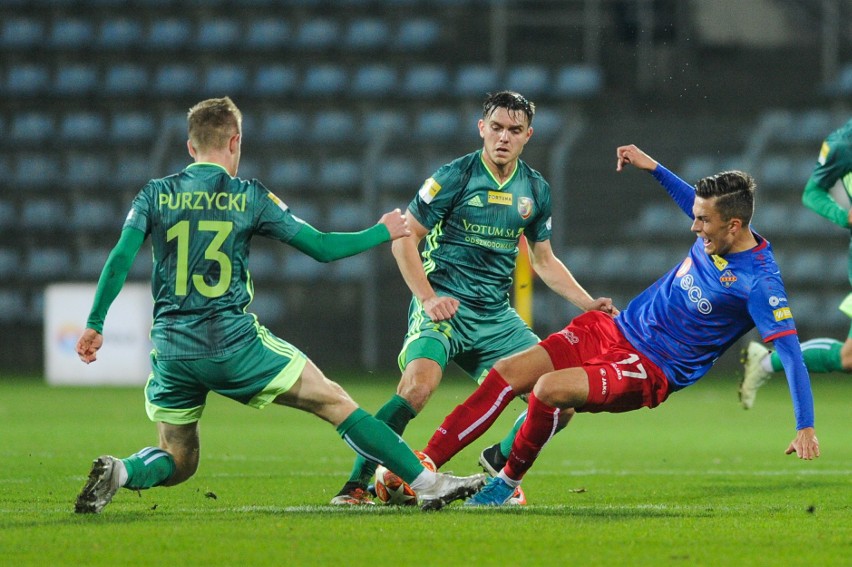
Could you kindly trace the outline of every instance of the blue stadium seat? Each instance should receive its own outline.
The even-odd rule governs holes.
[[[270,163],[267,179],[269,184],[269,188],[275,192],[279,190],[298,191],[306,190],[313,187],[316,181],[313,174],[312,161],[293,158],[288,158]]]
[[[306,222],[313,224],[322,218],[320,211],[320,207],[316,204],[294,195],[290,193],[279,193],[278,196],[283,199],[290,209],[293,214]]]
[[[336,158],[322,161],[319,166],[319,175],[315,185],[316,190],[328,190],[332,191],[345,190],[353,190],[360,186],[362,179],[361,167],[358,160],[345,158]],[[335,208],[337,207],[339,203],[335,203]]]
[[[284,299],[274,293],[265,293],[261,290],[254,295],[251,303],[248,308],[249,312],[257,314],[261,321],[268,325],[277,324],[284,322],[287,315],[286,303]],[[283,273],[283,260],[281,270]],[[283,279],[277,277],[275,279]]]
[[[34,280],[57,280],[68,279],[72,273],[72,264],[71,255],[68,249],[55,247],[43,247],[30,250],[25,260],[24,267],[24,272],[27,278]]]
[[[358,139],[359,133],[356,121],[352,113],[340,110],[319,111],[313,118],[310,134],[310,139],[315,143],[321,144],[351,142]]]
[[[525,64],[512,67],[507,70],[505,84],[507,89],[516,91],[529,98],[534,99],[538,97],[551,94],[552,89],[550,81],[550,73],[546,66],[534,64]]]
[[[256,157],[242,156],[239,163],[238,174],[240,178],[247,179],[263,179],[263,161]]]
[[[54,128],[55,121],[52,115],[42,111],[29,111],[19,114],[15,114],[12,119],[10,134],[11,141],[17,146],[45,141],[51,139],[55,134]]]
[[[54,81],[54,91],[59,94],[65,96],[78,96],[87,95],[96,91],[99,85],[99,72],[97,66],[90,64],[85,64],[78,63],[74,64],[61,66],[57,69]]]
[[[7,200],[0,200],[0,228],[4,231],[9,230],[15,227],[17,223],[17,210],[14,204]]]
[[[118,230],[122,225],[124,217],[117,214],[114,206],[111,202],[104,199],[87,199],[85,200],[75,200],[73,206],[70,217],[72,227],[77,230],[82,231],[87,231]]]
[[[328,64],[322,64],[310,67],[305,74],[302,87],[303,94],[317,96],[332,96],[342,93],[347,87],[347,73],[344,67],[338,65]]]
[[[299,143],[304,136],[306,129],[306,120],[304,114],[294,111],[279,111],[266,114],[262,120],[260,135],[261,140],[265,142],[280,143]]]
[[[114,142],[123,144],[128,143],[151,142],[156,134],[156,123],[154,118],[149,112],[135,111],[128,111],[126,112],[119,112],[113,115],[110,123],[109,132],[109,139]]]
[[[61,120],[59,134],[61,139],[65,141],[86,142],[90,142],[99,140],[104,136],[107,131],[107,123],[104,117],[100,113],[94,112],[83,111],[66,114]]]
[[[262,19],[253,20],[248,23],[248,28],[244,40],[245,46],[254,51],[261,50],[275,50],[287,47],[292,40],[292,33],[290,24],[287,21],[280,18],[267,17]]]
[[[843,95],[848,95],[852,94],[852,63],[844,65],[838,74],[838,77],[836,83],[836,89],[838,94]]]
[[[94,281],[98,278],[104,266],[110,252],[112,248],[104,247],[87,247],[77,255],[75,263],[75,276],[83,280]]]
[[[360,18],[349,23],[343,39],[343,45],[346,49],[356,51],[364,51],[381,49],[386,46],[389,40],[390,30],[389,26],[386,21],[376,18]]]
[[[41,45],[45,36],[45,28],[42,20],[34,18],[21,16],[17,17],[9,17],[4,19],[0,33],[0,47],[11,50],[35,48]]]
[[[274,250],[269,247],[261,246],[256,246],[251,249],[248,268],[253,280],[255,278],[268,281],[283,275],[284,259],[283,248],[278,248]]]
[[[25,201],[22,206],[20,223],[22,228],[29,230],[54,230],[68,228],[68,217],[65,203],[55,199],[40,198]]]
[[[419,169],[411,159],[399,156],[401,157],[390,157],[383,162],[382,166],[376,174],[377,178],[376,180],[378,185],[381,189],[395,191],[414,191],[423,182],[423,176],[418,174]]]
[[[216,18],[202,20],[199,24],[195,41],[198,47],[205,50],[226,50],[237,44],[241,39],[242,36],[240,26],[237,20],[220,17]]]
[[[149,48],[159,50],[176,50],[190,44],[193,38],[192,34],[193,30],[192,26],[188,20],[176,18],[170,18],[166,19],[153,21],[150,27],[147,38],[147,44]]]
[[[141,94],[147,91],[149,87],[149,74],[147,69],[143,65],[128,63],[124,63],[108,67],[105,73],[104,86],[104,93],[110,95],[128,95]]]
[[[294,250],[287,253],[284,265],[285,276],[287,280],[294,281],[313,281],[318,279],[326,272],[326,268],[323,264],[304,254]]]
[[[16,289],[0,289],[0,321],[6,324],[20,321],[26,318],[25,310],[26,302],[26,296],[24,292]],[[3,260],[2,251],[0,251],[0,274],[2,274],[3,267]],[[16,261],[15,265],[17,269],[15,274],[20,268]]]
[[[252,90],[255,95],[262,96],[279,96],[295,92],[298,82],[298,76],[295,69],[286,65],[275,64],[258,68],[255,77]]]
[[[599,68],[593,66],[581,65],[569,65],[561,68],[557,71],[554,86],[554,94],[559,97],[568,98],[582,98],[592,96],[600,92],[603,86],[603,79],[602,74]]]
[[[359,201],[347,200],[338,200],[329,212],[328,221],[329,224],[328,229],[334,231],[345,231],[347,232],[361,230],[376,221],[371,217],[369,206]]]
[[[13,177],[16,188],[30,189],[33,188],[42,188],[47,185],[54,183],[58,177],[59,164],[54,153],[49,154],[31,153],[23,153],[17,155],[15,168]]]
[[[153,87],[154,93],[158,95],[185,95],[193,93],[197,90],[198,84],[198,73],[196,67],[185,64],[166,64],[158,69],[155,75]]]
[[[20,261],[21,257],[18,247],[2,247],[0,250],[0,279],[5,280],[14,278],[15,276],[19,274],[21,267]]]
[[[415,51],[424,50],[437,45],[440,41],[440,34],[441,28],[436,20],[424,18],[412,18],[401,22],[398,28],[394,41],[394,48],[405,51]]]
[[[214,97],[218,97],[226,95],[233,96],[243,93],[249,86],[249,80],[248,73],[243,65],[229,64],[228,65],[216,66],[211,67],[206,70],[203,83],[204,96]]]
[[[428,141],[445,140],[450,140],[458,134],[460,122],[458,111],[447,109],[425,109],[417,115],[414,129],[415,139]]]
[[[792,184],[799,182],[793,180],[793,161],[790,156],[781,154],[766,156],[763,160],[757,174],[760,187],[770,189],[787,187]]]
[[[338,43],[340,35],[340,27],[337,21],[325,18],[313,18],[302,23],[299,28],[294,39],[293,46],[299,49],[314,51],[321,51],[333,47]]]
[[[482,100],[487,92],[493,92],[499,88],[500,84],[499,74],[492,66],[481,64],[470,64],[460,67],[456,72],[453,91],[456,95],[465,97],[474,96]]]
[[[424,64],[422,65],[415,65],[408,68],[403,84],[403,93],[413,98],[432,98],[436,92],[440,92],[448,90],[450,82],[449,78],[449,74],[446,67],[440,65]]]
[[[362,127],[367,137],[372,138],[381,134],[387,134],[394,135],[403,133],[409,125],[409,121],[405,114],[399,110],[389,110],[384,109],[368,111],[365,116]]]
[[[49,91],[50,85],[50,75],[46,66],[41,64],[20,63],[22,64],[11,64],[8,68],[6,75],[5,90],[6,94],[22,96],[35,96],[43,94]]]
[[[144,39],[144,29],[140,21],[123,17],[104,20],[100,26],[97,40],[98,46],[102,49],[112,50],[119,49],[130,49],[135,48],[141,45]]]
[[[148,158],[134,153],[120,157],[116,159],[112,176],[112,183],[115,189],[125,188],[130,187],[139,190],[147,181],[156,176],[152,170]]]
[[[537,109],[532,124],[534,131],[534,136],[540,140],[549,140],[554,138],[562,131],[564,124],[563,116],[559,112],[549,109]]]
[[[356,69],[352,82],[352,93],[358,96],[380,96],[384,98],[393,93],[397,90],[397,70],[393,66],[384,64],[374,64],[360,67]]]
[[[153,258],[152,251],[150,246],[143,246],[138,253],[130,270],[128,278],[131,280],[137,280],[150,281],[153,267]]]
[[[91,44],[92,38],[96,37],[93,22],[78,18],[62,18],[54,21],[49,39],[50,46],[56,49],[77,49],[87,47]]]
[[[97,154],[88,153],[84,154],[72,154],[67,158],[65,172],[63,177],[70,184],[85,188],[112,181],[110,176],[111,170],[111,166],[109,156],[101,153]]]

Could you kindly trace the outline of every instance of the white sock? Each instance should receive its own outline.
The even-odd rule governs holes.
[[[770,352],[760,360],[760,365],[763,370],[770,373],[774,372],[772,365],[771,358],[771,354]]]
[[[521,480],[514,480],[507,476],[503,469],[497,474],[498,478],[502,479],[506,484],[514,488],[516,488],[521,484]]]
[[[129,476],[125,464],[119,458],[115,465],[118,471],[118,475],[119,485],[123,487],[127,482]]]
[[[422,472],[410,483],[410,487],[416,492],[421,489],[432,486],[437,480],[437,473],[428,469],[424,468]]]

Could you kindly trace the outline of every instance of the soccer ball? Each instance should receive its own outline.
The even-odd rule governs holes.
[[[417,496],[413,489],[400,477],[382,465],[378,465],[376,471],[375,486],[376,496],[381,503],[386,505],[409,506],[413,506],[417,504]],[[424,467],[432,471],[436,471],[435,464],[428,456],[421,452],[415,450],[415,453],[421,461]]]

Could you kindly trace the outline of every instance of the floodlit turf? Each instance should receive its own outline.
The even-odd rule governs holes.
[[[202,463],[197,476],[181,486],[138,493],[122,490],[100,516],[75,516],[72,505],[93,458],[104,452],[123,457],[156,442],[155,428],[144,415],[141,388],[48,388],[39,381],[0,378],[0,423],[2,427],[0,486],[0,556],[4,565],[536,565],[852,565],[852,435],[849,418],[852,401],[852,376],[814,376],[818,431],[824,457],[809,463],[782,454],[794,434],[791,404],[783,378],[773,380],[760,392],[754,409],[744,412],[737,403],[735,378],[712,375],[696,386],[677,394],[660,408],[619,415],[583,415],[548,445],[524,483],[531,505],[518,509],[467,510],[457,504],[438,513],[380,507],[350,510],[326,506],[349,472],[352,454],[330,426],[309,415],[276,406],[260,412],[211,396],[202,425]],[[416,449],[422,447],[441,417],[468,394],[472,384],[457,376],[450,376],[405,436]],[[459,474],[473,473],[480,448],[499,439],[523,405],[515,401],[493,430],[443,468]],[[367,410],[374,412],[394,388],[393,381],[340,381]]]

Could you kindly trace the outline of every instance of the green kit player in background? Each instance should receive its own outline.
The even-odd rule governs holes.
[[[397,210],[384,214],[377,225],[358,233],[322,233],[293,215],[287,206],[258,181],[237,178],[242,132],[242,115],[229,97],[202,101],[188,110],[188,150],[195,162],[177,174],[150,181],[134,199],[119,240],[109,256],[101,274],[87,326],[76,346],[81,360],[91,364],[103,343],[102,328],[107,311],[122,287],[132,263],[146,237],[150,237],[153,253],[152,291],[154,298],[152,372],[145,388],[147,415],[158,424],[159,443],[122,460],[106,455],[97,458],[74,507],[77,513],[100,513],[120,488],[141,489],[179,484],[192,476],[199,466],[200,446],[198,422],[204,410],[207,394],[212,391],[259,410],[273,402],[307,411],[334,425],[343,439],[361,456],[390,467],[413,487],[424,509],[435,509],[474,492],[484,481],[485,475],[458,477],[428,471],[400,437],[357,405],[340,386],[328,379],[300,350],[265,329],[247,309],[254,293],[249,270],[249,246],[254,234],[279,240],[324,263],[349,256],[411,233],[405,217]]]
[[[841,182],[847,195],[852,203],[852,119],[840,128],[829,134],[822,145],[817,162],[805,187],[802,200],[805,206],[844,229],[852,231],[852,209],[843,208],[829,193],[837,182]],[[806,365],[810,373],[852,372],[852,326],[844,343],[832,338],[816,338],[803,342],[801,346]],[[784,370],[777,354],[758,342],[751,342],[743,353],[744,377],[740,387],[740,400],[746,410],[753,406],[758,389],[771,378],[772,374]],[[850,293],[838,308],[852,319],[852,293]],[[852,241],[850,241],[848,276],[852,285]]]
[[[413,294],[409,310],[408,329],[398,361],[402,374],[396,394],[375,414],[400,435],[410,421],[421,411],[440,382],[448,361],[453,361],[479,384],[497,360],[536,345],[539,339],[509,304],[509,293],[521,234],[527,237],[533,269],[552,290],[584,311],[595,310],[616,313],[609,298],[594,299],[580,286],[551,248],[551,198],[549,185],[540,174],[518,158],[533,133],[534,104],[516,92],[504,91],[487,95],[478,125],[484,148],[445,164],[426,180],[410,204],[407,215],[413,235],[393,242],[392,250],[405,281]],[[367,488],[376,466],[358,456],[348,481],[331,502],[338,505],[373,505]],[[479,462],[489,473],[496,474],[503,466],[516,429],[503,442],[484,450]],[[421,260],[418,244],[425,238],[426,242]],[[523,493],[518,493],[514,501],[523,503]],[[571,417],[566,412],[562,425]]]

